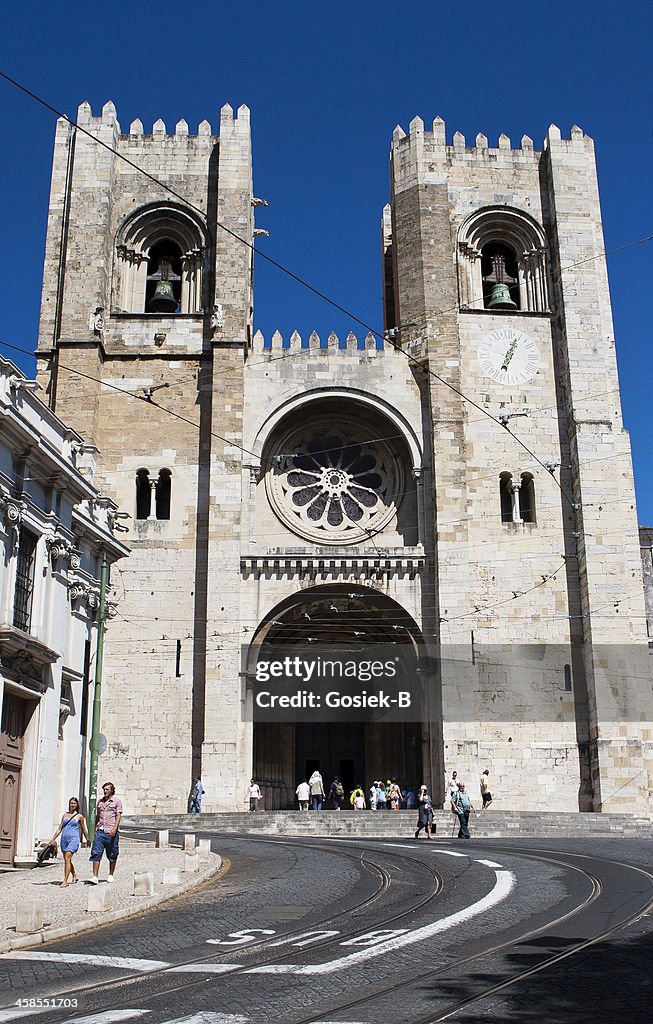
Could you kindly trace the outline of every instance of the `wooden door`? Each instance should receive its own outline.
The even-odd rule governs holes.
[[[28,701],[5,690],[3,704],[0,737],[0,863],[11,865],[14,859],[17,835],[21,772],[24,746],[24,735],[28,717]]]

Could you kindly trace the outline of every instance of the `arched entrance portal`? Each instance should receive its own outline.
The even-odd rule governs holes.
[[[410,666],[412,699],[421,702],[410,711],[411,721],[383,721],[383,715],[373,714],[371,720],[326,720],[323,714],[306,716],[304,721],[254,721],[253,772],[265,792],[265,809],[296,808],[295,788],[317,768],[323,776],[326,790],[334,774],[340,777],[347,794],[356,784],[368,789],[374,779],[396,779],[404,786],[415,786],[430,777],[429,677],[422,636],[414,620],[394,600],[368,587],[342,584],[316,587],[299,592],[275,608],[268,619],[260,625],[250,648],[248,672],[253,673],[257,661],[308,651],[330,657],[347,657],[371,644],[371,649],[394,653]],[[365,686],[369,692],[375,689],[373,681]]]

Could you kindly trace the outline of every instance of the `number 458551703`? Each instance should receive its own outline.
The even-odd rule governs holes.
[[[31,998],[19,998],[14,1005],[21,1008],[78,1008],[78,998],[70,997],[46,997],[42,998],[36,997]]]

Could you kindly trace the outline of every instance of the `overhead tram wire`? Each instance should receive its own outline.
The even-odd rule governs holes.
[[[206,212],[185,197],[105,142],[37,94],[0,69],[0,77],[38,103],[104,148],[188,207],[199,214],[208,227]],[[360,325],[379,337],[383,337],[369,325],[320,290],[273,258],[259,250],[250,242],[217,220],[217,226],[273,266]]]
[[[424,370],[423,364],[394,341],[388,332],[380,332],[278,261],[258,249],[249,241],[218,221],[217,226],[273,266],[380,339],[385,341],[396,351],[405,355],[408,360]],[[199,214],[206,223],[206,213],[175,190],[151,174],[109,145],[4,71],[0,70],[0,77],[101,146]],[[449,382],[436,373],[429,366],[427,373],[455,393],[462,399],[505,430],[541,467],[548,470],[546,463],[539,459],[526,443],[507,426]],[[619,247],[578,261],[561,269],[565,271],[615,252],[653,240],[653,234]],[[576,504],[557,479],[553,478],[564,499],[576,511]],[[455,310],[459,307],[455,306],[447,310],[440,310],[423,322]],[[397,334],[401,328],[392,328]]]
[[[128,397],[144,402],[149,406],[153,407],[199,430],[201,425],[189,419],[174,411],[158,404],[144,394],[140,394],[117,386],[99,378],[84,373],[77,368],[73,368],[59,362],[58,367],[83,378],[100,384]],[[237,448],[241,451],[258,459],[257,454],[239,444],[234,440],[226,438],[210,430],[210,436],[222,441],[229,446]],[[29,351],[23,348],[1,341],[0,345],[5,348],[25,354],[32,355]]]

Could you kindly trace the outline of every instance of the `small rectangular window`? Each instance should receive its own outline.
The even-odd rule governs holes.
[[[35,556],[38,538],[27,529],[21,526],[17,561],[13,616],[13,626],[28,633],[30,631],[35,574]]]

